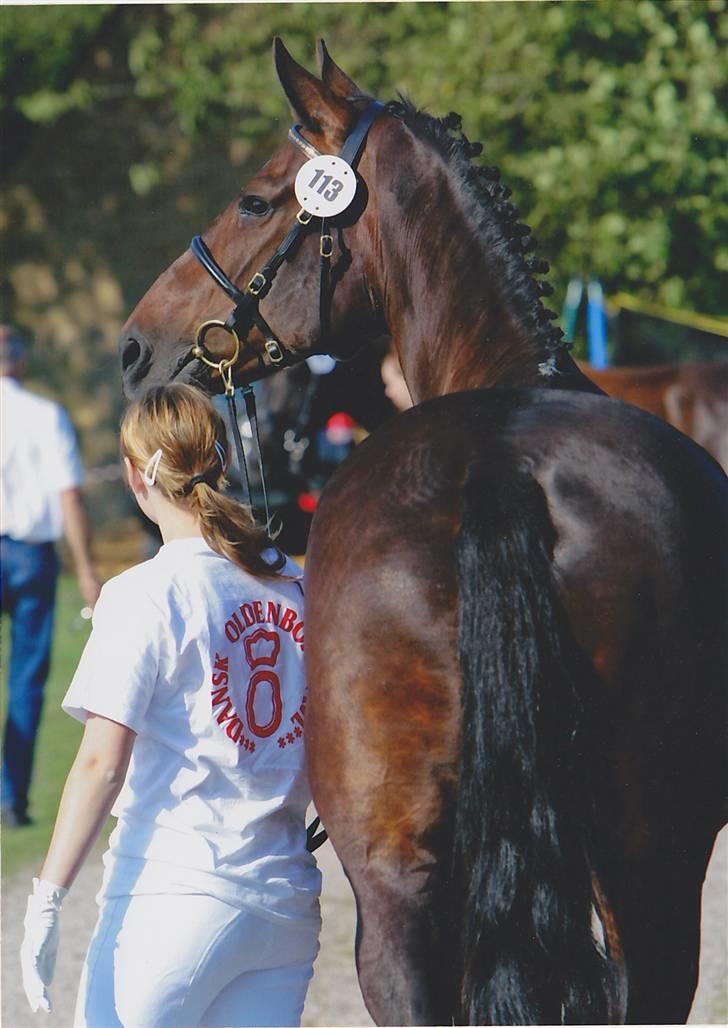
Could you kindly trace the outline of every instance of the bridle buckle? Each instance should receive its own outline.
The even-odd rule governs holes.
[[[256,297],[260,295],[260,294],[267,284],[267,280],[265,276],[262,272],[257,272],[251,279],[247,287],[247,291],[252,295]]]
[[[307,225],[313,220],[313,215],[301,208],[296,216],[296,221],[303,226]]]
[[[333,255],[334,243],[333,235],[324,233],[320,237],[320,256],[326,259],[330,259]]]
[[[275,339],[270,338],[265,340],[264,347],[270,359],[272,364],[278,365],[284,363],[284,354],[280,345]]]

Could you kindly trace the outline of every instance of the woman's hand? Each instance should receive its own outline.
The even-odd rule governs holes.
[[[29,896],[24,923],[25,931],[20,953],[22,981],[26,996],[33,1012],[40,1010],[49,1014],[52,1009],[47,989],[53,979],[58,945],[60,908],[67,890],[45,880],[33,878],[33,893]]]

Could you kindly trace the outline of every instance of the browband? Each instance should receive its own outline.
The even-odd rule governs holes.
[[[381,101],[371,100],[359,118],[354,128],[347,138],[338,156],[354,168],[369,130],[374,121],[384,109],[385,105]],[[295,145],[310,159],[322,156],[321,152],[301,134],[302,124],[295,124],[289,129],[288,138]]]
[[[310,159],[314,159],[321,156],[321,152],[300,134],[300,130],[303,126],[300,124],[296,124],[289,129],[288,136],[289,141],[295,145]]]

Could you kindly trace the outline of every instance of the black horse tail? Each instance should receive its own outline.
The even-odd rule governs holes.
[[[465,883],[461,942],[464,971],[460,1013],[465,1024],[607,1023],[609,970],[592,934],[592,873],[589,832],[592,817],[582,701],[593,670],[575,642],[558,596],[552,566],[555,533],[542,489],[526,469],[517,468],[472,476],[465,486],[462,524],[455,548],[460,607],[459,648],[463,677],[461,764],[456,814],[454,872]]]

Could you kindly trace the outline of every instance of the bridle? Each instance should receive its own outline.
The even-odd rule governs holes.
[[[234,308],[226,320],[205,320],[197,329],[196,340],[187,360],[197,359],[220,373],[226,393],[232,388],[233,373],[241,352],[241,340],[248,342],[248,334],[253,326],[258,327],[264,342],[256,354],[265,368],[279,369],[297,363],[304,358],[288,349],[276,336],[260,312],[259,302],[268,294],[283,263],[293,256],[299,239],[318,223],[320,228],[321,283],[320,290],[321,336],[326,336],[328,327],[328,282],[333,246],[327,217],[318,217],[301,208],[295,217],[294,224],[264,266],[252,276],[244,290],[239,289],[222,269],[200,235],[194,235],[190,245],[191,251],[216,284],[234,302]],[[346,139],[338,156],[355,169],[371,125],[385,109],[381,101],[369,100]],[[206,334],[214,328],[223,330],[232,336],[235,349],[231,358],[216,360],[209,355],[204,344]],[[293,125],[287,136],[309,159],[325,156],[301,134],[302,125]]]
[[[288,349],[276,336],[261,313],[259,303],[269,292],[279,269],[294,254],[298,240],[318,223],[320,231],[320,287],[319,291],[320,345],[328,335],[330,307],[330,269],[334,240],[329,231],[329,218],[315,216],[302,207],[295,217],[294,224],[264,266],[252,276],[244,290],[239,289],[223,270],[199,234],[194,236],[190,245],[191,251],[216,284],[235,304],[226,321],[211,319],[202,322],[197,329],[195,343],[175,372],[174,378],[195,358],[220,374],[227,402],[241,479],[248,504],[252,507],[249,476],[238,422],[233,375],[242,350],[241,340],[254,349],[247,339],[253,325],[258,328],[263,338],[263,345],[256,353],[265,370],[276,370],[298,363],[306,358]],[[380,101],[368,100],[337,156],[355,170],[371,126],[386,108]],[[259,467],[266,526],[270,520],[253,386],[248,384],[242,389]],[[234,343],[233,356],[216,360],[205,348],[206,334],[213,329],[221,329],[230,335]],[[288,138],[309,160],[325,156],[301,134],[301,125],[296,124],[289,129]]]

